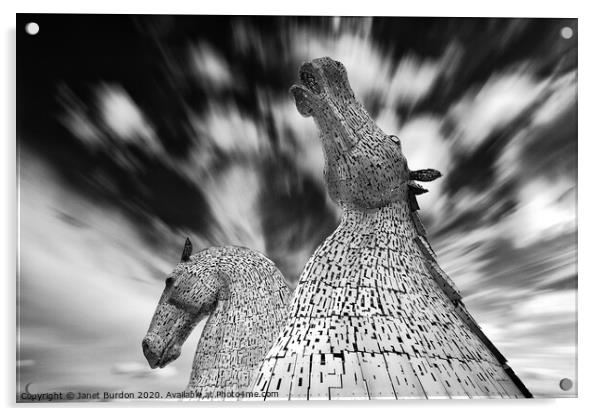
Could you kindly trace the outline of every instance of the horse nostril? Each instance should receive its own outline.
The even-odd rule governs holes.
[[[309,89],[315,94],[321,94],[322,90],[321,86],[317,81],[315,76],[307,66],[305,69],[302,66],[299,77],[303,85],[304,85]]]
[[[150,343],[148,339],[144,338],[146,339],[143,339],[142,344],[143,353],[149,364],[154,365],[156,362],[158,357],[157,356],[151,349]]]

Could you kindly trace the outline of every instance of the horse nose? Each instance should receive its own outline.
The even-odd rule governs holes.
[[[142,347],[143,353],[149,364],[151,368],[156,368],[158,364],[159,358],[159,357],[152,349],[151,344],[151,340],[145,337],[142,342]]]

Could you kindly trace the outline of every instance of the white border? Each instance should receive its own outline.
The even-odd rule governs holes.
[[[579,55],[579,338],[579,398],[520,401],[428,401],[370,403],[366,402],[324,403],[271,403],[268,407],[257,403],[231,404],[227,406],[216,404],[202,404],[200,409],[185,404],[175,411],[179,413],[217,412],[221,414],[266,413],[294,415],[318,411],[364,413],[373,411],[416,412],[428,415],[445,413],[503,415],[510,413],[543,412],[547,415],[586,414],[600,406],[596,401],[602,394],[601,347],[600,324],[602,297],[600,282],[602,278],[598,269],[600,256],[600,217],[602,209],[600,145],[602,134],[598,121],[602,119],[600,101],[602,72],[600,62],[601,16],[595,6],[597,2],[563,1],[504,0],[493,4],[486,1],[416,1],[408,2],[372,0],[360,2],[345,1],[303,0],[292,2],[259,0],[245,1],[231,1],[221,0],[212,2],[173,0],[156,1],[144,0],[105,0],[93,2],[77,0],[4,1],[0,3],[3,31],[1,76],[2,90],[0,125],[5,129],[0,152],[2,177],[0,181],[2,194],[1,215],[0,263],[3,269],[5,319],[3,319],[1,392],[4,406],[14,406],[15,378],[15,306],[16,228],[15,97],[15,12],[82,13],[217,14],[388,15],[413,16],[463,16],[578,17]],[[170,404],[142,403],[135,405],[146,409],[130,409],[131,405],[106,405],[85,411],[94,414],[104,414],[106,407],[129,407],[120,411],[138,410],[145,413],[164,414]],[[62,414],[75,406],[63,405],[57,408],[45,407],[39,410],[50,414]],[[33,406],[20,406],[31,412]]]
[[[351,1],[298,0],[294,2],[289,2],[270,0],[256,0],[250,1],[223,0],[212,2],[177,0],[162,1],[152,0],[138,0],[134,1],[106,0],[94,2],[71,0],[29,0],[20,2],[14,7],[18,12],[37,13],[113,13],[138,14],[144,13],[153,14],[260,14],[283,15],[340,15],[351,16],[355,15],[376,16],[388,15],[409,16],[464,16],[487,17],[493,16],[504,17],[577,17],[588,13],[584,8],[579,6],[580,1],[568,1],[548,0],[544,2],[521,0],[506,0],[495,3],[463,0],[446,1],[440,0],[402,1],[396,2],[383,0]]]

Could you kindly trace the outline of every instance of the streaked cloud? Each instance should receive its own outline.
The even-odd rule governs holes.
[[[539,125],[554,122],[563,113],[569,110],[576,105],[577,99],[577,71],[575,70],[558,77],[550,82],[549,89],[551,93],[545,101],[535,112],[533,116],[533,125]]]
[[[449,116],[455,126],[454,143],[464,150],[472,150],[477,146],[495,130],[511,122],[533,105],[545,88],[545,82],[536,80],[528,71],[520,69],[509,73],[494,74],[486,83],[467,92],[463,98],[452,106]]]
[[[576,228],[576,220],[575,216],[576,206],[576,185],[567,179],[554,182],[543,179],[535,179],[520,186],[518,193],[519,202],[515,210],[501,221],[500,228],[506,228],[505,234],[511,236],[517,246],[522,247],[534,242],[569,232],[573,232]]]
[[[236,106],[232,105],[221,106],[217,105],[210,107],[207,112],[194,120],[194,124],[197,134],[203,138],[207,145],[211,145],[216,150],[224,153],[230,156],[239,155],[242,157],[260,157],[262,152],[267,153],[271,151],[268,141],[267,133],[262,125],[241,112]]]
[[[152,129],[148,122],[143,115],[141,111],[123,88],[119,86],[105,84],[99,87],[96,93],[101,121],[109,132],[128,143],[136,143],[143,149],[147,149],[157,153],[160,149],[158,146]]]
[[[77,97],[68,87],[64,86],[60,89],[60,98],[65,108],[65,112],[60,119],[66,128],[85,145],[96,151],[101,151],[113,156],[117,162],[126,168],[134,171],[141,168],[141,162],[130,148],[134,148],[143,153],[154,157],[158,156],[164,150],[150,123],[136,104],[122,86],[113,84],[100,83],[94,90],[94,101],[88,104],[84,104],[81,98]]]
[[[245,246],[265,253],[265,238],[261,224],[262,215],[259,211],[259,199],[262,182],[256,170],[239,166],[235,166],[213,177],[208,177],[201,185],[204,193],[210,196],[208,202],[212,210],[215,223],[211,225],[211,229],[208,233],[223,245],[236,245]]]
[[[227,88],[235,87],[234,77],[228,64],[222,55],[216,49],[206,42],[201,42],[191,48],[190,58],[193,72],[205,88],[218,91]]]

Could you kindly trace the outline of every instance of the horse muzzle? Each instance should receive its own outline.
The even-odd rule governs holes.
[[[181,352],[181,349],[179,345],[175,345],[175,342],[167,344],[162,350],[158,348],[162,343],[157,340],[156,336],[148,335],[142,340],[142,348],[144,356],[152,369],[158,368],[162,368],[173,361],[178,358]]]

